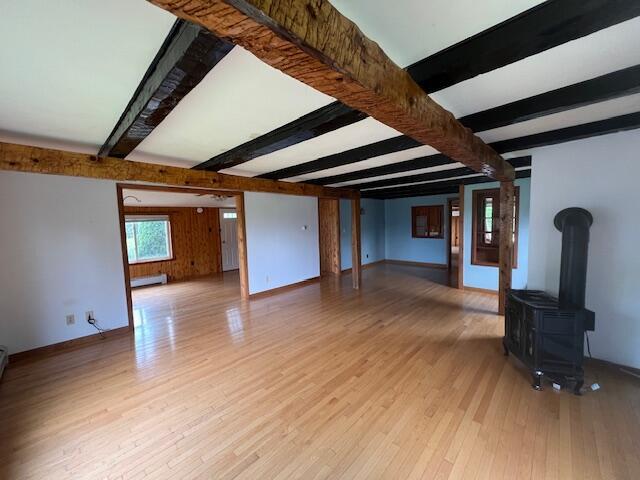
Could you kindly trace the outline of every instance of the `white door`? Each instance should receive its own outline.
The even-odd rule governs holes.
[[[239,268],[238,251],[237,224],[237,215],[235,209],[220,209],[221,246],[222,260],[222,267],[223,271],[235,270]]]

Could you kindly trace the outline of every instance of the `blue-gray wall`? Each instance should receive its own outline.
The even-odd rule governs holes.
[[[319,255],[319,239],[317,198],[263,193],[245,192],[245,203],[249,288],[251,294],[295,283],[319,276],[320,272]]]
[[[498,267],[471,265],[472,233],[472,209],[473,191],[494,188],[499,188],[499,182],[470,185],[465,186],[464,239],[464,285],[470,287],[494,290],[498,290],[499,276],[499,271]],[[515,185],[519,187],[518,256],[517,268],[513,269],[512,276],[512,288],[525,288],[527,283],[528,269],[529,237],[530,197],[530,178],[516,180]]]
[[[436,196],[414,197],[389,200],[385,200],[386,229],[385,233],[386,259],[438,264],[446,264],[447,260],[448,223],[446,211],[448,199],[456,195],[438,195]],[[444,205],[445,238],[441,239],[419,238],[412,238],[412,223],[411,214],[412,206],[428,206],[431,205]]]
[[[385,259],[385,202],[381,200],[367,199],[361,199],[361,208],[364,209],[364,215],[361,216],[361,242],[362,264],[367,264]],[[351,241],[351,204],[350,200],[340,200],[340,216],[341,264],[341,270],[352,268]]]
[[[246,205],[250,292],[254,293],[301,281],[319,275],[319,259],[317,199],[310,197],[299,197],[269,194],[248,193],[244,196]],[[361,206],[364,210],[361,220],[362,263],[366,264],[386,259],[446,265],[449,231],[447,208],[448,199],[456,195],[444,195],[385,200],[361,199]],[[472,191],[479,189],[498,188],[498,182],[465,186],[464,242],[464,285],[470,287],[498,290],[498,267],[471,265]],[[523,288],[527,285],[529,237],[530,179],[518,179],[515,184],[520,187],[520,197],[518,251],[518,266],[513,272],[513,288]],[[419,205],[443,205],[445,213],[445,239],[424,239],[412,238],[411,227],[411,207]],[[341,266],[343,270],[351,268],[351,206],[349,200],[340,200]]]

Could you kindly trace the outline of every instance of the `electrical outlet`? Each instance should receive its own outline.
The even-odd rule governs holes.
[[[366,258],[368,259],[369,258],[369,254],[366,254]]]
[[[75,315],[71,314],[67,315],[66,316],[66,325],[70,326],[71,325],[75,324]]]
[[[93,311],[86,311],[85,314],[85,322],[86,320],[89,324],[90,323],[89,320],[91,319],[95,319],[95,317],[93,313]]]
[[[269,280],[270,280],[268,275],[267,277],[266,275],[266,283],[269,284]]]

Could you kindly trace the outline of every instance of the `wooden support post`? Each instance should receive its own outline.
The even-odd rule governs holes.
[[[506,181],[500,183],[500,207],[499,240],[499,307],[498,314],[505,315],[506,295],[511,288],[512,274],[514,219],[515,191],[513,181]]]
[[[459,185],[459,244],[458,259],[457,282],[457,288],[461,290],[464,288],[464,218],[464,198],[465,190],[464,185]]]
[[[321,276],[329,274],[337,275],[341,274],[340,244],[340,199],[318,198],[319,231],[320,263],[320,270]]]
[[[351,200],[352,230],[352,271],[353,289],[359,289],[361,285],[361,219],[360,198],[355,198]]]
[[[249,299],[248,259],[247,256],[246,230],[245,208],[244,201],[244,193],[241,193],[235,196],[236,205],[237,221],[238,259],[239,257],[239,271],[241,294],[241,298]]]

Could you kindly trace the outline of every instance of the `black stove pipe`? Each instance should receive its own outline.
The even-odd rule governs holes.
[[[593,218],[589,211],[581,208],[571,207],[561,211],[554,217],[554,224],[557,229],[562,232],[562,240],[561,263],[559,291],[559,303],[561,308],[585,308],[585,298],[589,233],[589,229],[593,222]]]

